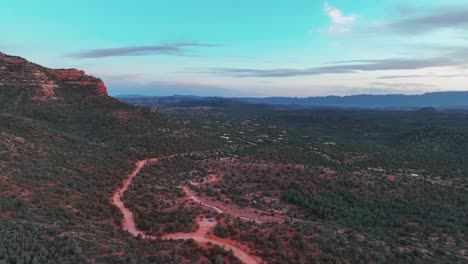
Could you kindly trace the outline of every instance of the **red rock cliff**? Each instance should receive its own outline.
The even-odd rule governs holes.
[[[106,86],[101,79],[96,78],[92,76],[86,75],[84,71],[75,69],[49,69],[48,72],[58,79],[58,81],[66,85],[81,88],[96,90],[97,94],[102,95],[108,95]]]
[[[0,89],[4,88],[22,95],[29,95],[30,100],[63,100],[66,95],[63,91],[80,94],[84,97],[92,96],[107,97],[108,95],[106,87],[100,79],[87,75],[83,71],[75,69],[50,69],[28,61],[20,57],[7,55],[0,52]]]

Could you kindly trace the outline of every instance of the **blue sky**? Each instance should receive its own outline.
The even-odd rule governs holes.
[[[213,0],[183,1],[179,0],[165,1],[88,1],[24,1],[3,3],[0,21],[0,50],[5,53],[18,55],[51,68],[78,68],[103,79],[112,95],[127,94],[161,95],[184,94],[230,96],[301,96],[399,93],[412,94],[435,91],[456,90],[467,90],[468,67],[468,7],[465,1],[444,0],[381,1],[333,0],[328,1],[304,0],[243,0],[231,1]]]

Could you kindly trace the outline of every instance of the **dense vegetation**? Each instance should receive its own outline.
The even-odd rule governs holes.
[[[231,160],[209,159],[201,163],[206,170],[220,178],[216,183],[193,188],[201,196],[246,208],[255,208],[260,211],[281,210],[292,220],[289,228],[271,223],[261,225],[226,219],[216,226],[215,235],[241,241],[260,251],[263,258],[274,263],[293,259],[307,263],[317,261],[333,262],[426,263],[461,263],[466,261],[468,215],[467,174],[468,114],[462,111],[439,111],[430,108],[417,111],[329,110],[281,110],[237,111],[238,103],[232,104],[234,109],[219,101],[207,104],[207,109],[200,100],[192,105],[188,102],[178,103],[179,108],[163,110],[162,114],[198,130],[223,139],[232,147]],[[309,255],[296,250],[302,247],[293,241],[303,241],[309,253],[317,250],[323,253]],[[321,227],[317,234],[305,232],[304,227],[310,228],[309,222]],[[305,220],[303,225],[293,219]],[[348,248],[347,253],[336,248]]]
[[[139,228],[151,234],[194,231],[197,227],[195,219],[201,215],[217,218],[217,225],[213,230],[214,236],[239,242],[270,263],[462,263],[467,261],[468,207],[468,115],[462,111],[453,112],[424,109],[419,111],[321,110],[284,110],[223,100],[193,103],[185,101],[160,111],[134,107],[105,96],[96,96],[88,92],[65,87],[56,93],[61,100],[32,100],[35,90],[5,86],[0,97],[0,263],[239,263],[231,254],[214,245],[201,247],[193,241],[149,241],[132,238],[120,229],[121,215],[108,199],[133,168],[135,161],[145,158],[196,152],[192,155],[178,155],[144,167],[124,197],[125,203],[134,212]],[[238,211],[249,211],[255,217],[276,217],[283,221],[248,221],[226,214],[217,214],[187,199],[181,187],[187,187],[202,199],[223,204]],[[216,177],[213,182],[205,183],[209,175]]]
[[[108,97],[91,97],[75,101],[75,97],[83,97],[70,90],[63,93],[65,101],[31,101],[26,94],[13,88],[7,93],[2,93],[0,119],[0,228],[0,262],[13,263],[178,263],[186,259],[215,259],[219,252],[212,256],[210,252],[199,248],[195,243],[170,242],[160,243],[133,240],[119,228],[121,216],[108,200],[111,194],[131,170],[134,161],[151,156],[158,156],[186,151],[212,149],[220,144],[220,140],[212,139],[202,134],[198,134],[159,116],[156,112],[127,105]]]
[[[159,161],[157,166],[148,165],[142,170],[124,197],[125,202],[134,213],[139,227],[148,233],[153,234],[157,234],[195,231],[197,227],[195,221],[196,216],[204,212],[200,206],[191,205],[185,198],[181,187],[189,177],[187,176],[196,177],[193,171],[197,168],[191,159],[180,157],[172,159]],[[202,175],[203,171],[195,171],[197,173]]]

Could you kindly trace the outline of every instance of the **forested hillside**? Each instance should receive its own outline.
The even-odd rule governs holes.
[[[242,263],[313,263],[465,263],[468,259],[467,229],[468,225],[468,166],[468,115],[462,111],[444,111],[428,108],[412,111],[340,110],[336,109],[287,109],[220,99],[176,102],[158,110],[129,105],[108,96],[103,82],[78,70],[53,70],[29,62],[21,58],[0,54],[0,252],[0,263]],[[220,245],[231,246],[225,251]],[[117,206],[114,197],[123,204]]]
[[[0,262],[11,263],[175,263],[194,256],[199,257],[210,253],[192,253],[198,250],[195,244],[178,242],[161,244],[131,239],[119,228],[121,216],[108,200],[112,193],[132,168],[134,161],[145,157],[169,154],[184,151],[209,149],[219,145],[219,141],[194,132],[162,117],[156,112],[127,105],[108,96],[101,81],[76,70],[61,70],[59,75],[54,75],[52,70],[36,65],[18,57],[12,57],[0,54],[0,106],[0,203]]]

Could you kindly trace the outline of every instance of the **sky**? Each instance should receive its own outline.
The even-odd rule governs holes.
[[[235,0],[170,0],[107,1],[1,0],[2,12],[0,19],[0,52],[23,57],[50,68],[78,68],[104,80],[111,95],[155,95],[162,96],[175,94],[236,97],[245,96],[292,96],[296,97],[365,94],[419,94],[427,92],[468,90],[468,6],[466,0],[380,0],[376,1],[352,0]]]

